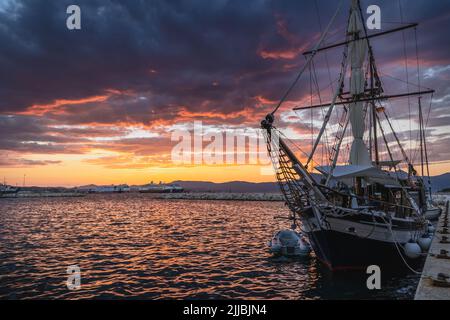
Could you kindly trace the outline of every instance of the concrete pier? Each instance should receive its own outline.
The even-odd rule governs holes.
[[[450,235],[448,229],[448,218],[450,209],[448,201],[436,226],[435,234],[422,274],[421,279],[416,292],[415,300],[450,300]]]

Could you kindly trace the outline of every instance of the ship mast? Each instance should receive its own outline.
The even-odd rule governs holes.
[[[426,169],[426,174],[428,186],[428,191],[430,199],[431,199],[432,195],[431,186],[429,166],[427,148],[425,136],[425,131],[423,114],[422,105],[421,103],[422,97],[418,97],[419,117],[419,125],[420,145],[420,149],[421,169],[421,173],[422,181],[424,184],[425,174],[425,167]]]
[[[374,100],[370,102],[371,106],[371,115],[372,113],[371,119],[373,119],[372,123],[373,131],[373,136],[370,137],[374,139],[370,141],[370,145],[374,147],[374,152],[373,152],[375,156],[374,162],[377,167],[378,167],[380,163],[379,159],[378,142],[377,130],[376,111],[376,107],[375,102]],[[370,68],[371,74],[371,90],[372,96],[374,91],[373,82],[373,71],[372,60],[371,62]]]
[[[294,214],[301,214],[304,208],[330,203],[335,200],[329,193],[342,195],[338,188],[330,186],[330,182],[334,177],[334,173],[347,126],[351,122],[353,139],[349,159],[350,166],[339,167],[335,178],[354,178],[354,188],[345,191],[348,203],[342,205],[359,208],[359,200],[383,203],[409,210],[406,214],[422,215],[422,210],[407,190],[399,174],[398,161],[394,159],[379,114],[383,114],[399,146],[410,173],[416,174],[412,163],[407,156],[381,102],[385,100],[434,93],[432,90],[394,94],[388,95],[384,93],[376,65],[373,51],[369,39],[378,34],[369,36],[365,27],[363,14],[359,0],[351,0],[351,8],[346,41],[339,44],[345,46],[338,87],[330,103],[306,107],[298,107],[293,110],[303,110],[328,106],[329,109],[305,166],[285,142],[290,140],[274,126],[275,114],[278,110],[306,68],[304,65],[300,73],[274,110],[260,124],[264,130],[268,152],[273,164],[276,177],[287,204]],[[336,137],[336,142],[330,157],[331,167],[315,167],[325,176],[319,183],[308,170],[308,166],[313,160],[314,155],[329,122],[334,106],[344,105],[344,114],[339,125],[341,130]],[[378,184],[388,187],[384,182],[389,183],[396,179],[395,187],[401,189],[402,199],[400,203],[375,199],[370,195],[371,191],[364,186],[375,185],[378,189]],[[365,120],[367,113],[372,117],[369,131],[374,140],[370,140],[370,145],[375,149],[371,156],[363,139],[365,131]],[[325,49],[320,47],[336,16],[336,12],[305,65],[309,65],[317,52]],[[382,137],[390,160],[389,162],[380,161],[377,134]],[[350,67],[349,92],[343,92],[348,67]],[[320,222],[322,214],[319,210],[313,210],[313,214]],[[381,170],[387,164],[394,173]],[[408,201],[412,207],[403,206],[404,199]],[[402,30],[418,24],[397,28]],[[367,74],[362,70],[367,66]],[[421,138],[425,137],[422,131]],[[386,32],[377,35],[390,33]]]
[[[292,109],[296,111],[318,108],[329,107],[323,123],[307,162],[306,168],[312,160],[331,117],[331,113],[336,106],[344,106],[344,112],[349,105],[349,120],[352,125],[353,140],[349,159],[349,163],[353,165],[372,165],[372,160],[376,168],[380,166],[380,159],[378,141],[378,114],[377,102],[393,99],[434,93],[434,90],[428,90],[388,95],[384,94],[381,81],[378,73],[372,48],[369,39],[408,29],[418,27],[417,23],[411,24],[390,30],[369,35],[364,23],[364,19],[359,0],[351,0],[351,10],[346,41],[330,45],[314,50],[313,53],[341,46],[346,46],[338,89],[330,103],[299,107]],[[365,113],[364,103],[368,103],[371,119],[370,138],[369,136],[370,152],[363,140]],[[341,84],[345,76],[347,63],[351,66],[350,85],[350,91],[343,93]],[[331,159],[331,167],[328,173],[326,186],[333,173],[340,150],[336,150]],[[362,68],[367,55],[368,61],[370,88],[365,88],[365,76]],[[405,153],[395,132],[392,130],[408,165],[409,174],[414,173],[414,168]],[[389,124],[393,128],[385,112],[381,108]],[[308,51],[303,54],[310,55],[312,51]],[[344,138],[343,134],[340,139]]]
[[[349,54],[351,70],[350,83],[350,93],[355,101],[351,103],[349,109],[349,115],[352,128],[353,140],[350,153],[349,162],[352,165],[356,165],[367,166],[372,164],[369,156],[368,149],[363,139],[365,129],[364,124],[364,102],[358,101],[365,92],[365,77],[363,69],[364,62],[366,58],[368,49],[368,40],[360,39],[364,31],[364,26],[360,15],[359,0],[352,0],[351,13],[348,29],[348,34],[352,35],[354,41],[349,44]],[[371,73],[373,73],[373,69],[371,65]]]

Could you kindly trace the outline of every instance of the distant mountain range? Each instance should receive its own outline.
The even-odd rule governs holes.
[[[433,192],[441,191],[441,190],[450,188],[450,173],[446,173],[438,176],[431,177],[432,189]]]
[[[256,183],[241,181],[237,181],[221,183],[208,182],[204,181],[175,181],[170,184],[177,184],[183,187],[187,192],[218,192],[241,193],[279,193],[280,191],[276,182],[270,182]],[[431,177],[432,187],[432,192],[437,192],[446,189],[450,189],[450,173],[446,173],[438,176]],[[22,187],[19,189],[26,191],[46,190],[49,191],[63,191],[69,188],[45,187]],[[74,189],[92,189],[98,186],[94,184],[84,186],[80,186]],[[315,180],[320,180],[320,175],[316,174],[312,174]],[[131,186],[132,189],[136,189],[137,186]]]
[[[246,193],[279,193],[277,182],[271,182],[257,183],[238,181],[222,183],[218,183],[199,181],[175,181],[172,183],[182,186],[186,191],[199,192],[223,192]],[[450,172],[442,175],[431,177],[432,189],[433,192],[437,192],[450,187]],[[318,175],[314,178],[318,179]]]

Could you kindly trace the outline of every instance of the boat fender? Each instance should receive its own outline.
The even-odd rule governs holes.
[[[299,239],[299,247],[304,253],[305,254],[309,254],[311,252],[311,248],[310,244],[304,239],[303,238]]]
[[[412,259],[416,259],[421,256],[422,251],[420,246],[415,241],[411,240],[405,245],[404,249],[406,256]]]
[[[269,247],[270,251],[275,253],[280,251],[282,250],[282,246],[276,238],[274,237],[272,240],[268,241],[267,246]]]
[[[419,238],[418,243],[423,253],[424,252],[428,252],[429,248],[430,249],[432,241],[432,237],[428,234],[423,234],[421,238]]]

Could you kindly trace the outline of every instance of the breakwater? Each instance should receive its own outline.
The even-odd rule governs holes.
[[[192,200],[206,200],[239,201],[284,201],[282,194],[270,193],[168,193],[166,194],[158,194],[155,198],[162,199],[169,199]]]
[[[82,197],[86,195],[84,193],[74,192],[38,192],[24,191],[20,191],[16,193],[2,194],[0,194],[0,198],[46,198],[65,197]]]

